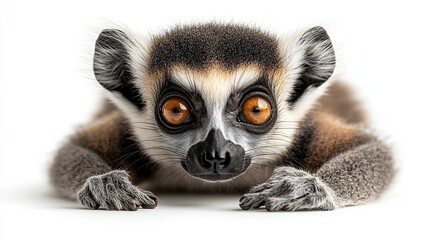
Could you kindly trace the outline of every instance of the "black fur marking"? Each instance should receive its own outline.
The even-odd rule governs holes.
[[[203,99],[200,94],[196,91],[183,89],[180,85],[174,83],[170,76],[165,79],[160,87],[160,91],[157,97],[156,102],[158,107],[155,110],[155,114],[157,123],[160,129],[170,134],[175,134],[182,133],[189,129],[196,128],[203,126],[204,122],[207,118],[207,110]],[[178,97],[186,100],[191,108],[191,113],[190,120],[188,123],[175,127],[171,126],[167,126],[162,117],[162,105],[169,97]]]
[[[288,102],[291,104],[295,103],[304,93],[305,91],[310,89],[312,87],[316,87],[320,86],[323,82],[315,82],[314,79],[309,78],[305,76],[302,76],[294,86],[294,90],[293,91],[289,97]]]
[[[314,27],[305,32],[299,41],[300,44],[305,46],[304,61],[301,67],[302,69],[301,75],[294,85],[294,89],[288,100],[291,105],[298,100],[304,93],[306,91],[312,87],[317,87],[324,83],[333,73],[335,66],[335,55],[331,41],[326,31],[321,27]]]
[[[133,78],[130,65],[130,56],[124,42],[130,43],[131,41],[121,30],[106,29],[101,32],[96,42],[93,67],[94,69],[95,76],[99,83],[105,88],[110,91],[115,91],[120,93],[128,100],[140,109],[143,109],[145,104],[137,87],[133,83]]]
[[[228,69],[235,68],[244,63],[255,63],[266,68],[274,68],[280,65],[280,61],[277,39],[269,34],[256,29],[232,24],[218,24],[210,23],[197,25],[177,27],[155,38],[151,50],[151,54],[148,65],[150,70],[164,69],[176,64],[182,64],[195,69],[204,69],[215,62]]]
[[[137,181],[142,181],[140,180],[146,179],[152,175],[154,171],[158,168],[157,164],[151,160],[149,156],[143,152],[138,143],[133,139],[134,137],[130,131],[127,131],[124,135],[122,139],[122,149],[124,149],[123,156],[126,156],[126,160],[129,167],[126,169],[132,171],[136,173]]]
[[[307,117],[301,125],[299,131],[295,137],[293,143],[292,141],[291,147],[289,151],[279,162],[279,166],[291,166],[302,170],[305,165],[305,160],[309,153],[310,149],[310,145],[314,137],[315,128],[313,122],[310,117]]]
[[[227,108],[228,112],[232,113],[235,120],[231,120],[236,126],[245,129],[249,132],[256,134],[264,134],[270,131],[274,127],[277,117],[277,104],[275,100],[274,95],[269,86],[269,81],[267,77],[263,77],[254,84],[231,95],[227,103],[227,107],[236,106],[236,108]],[[261,96],[268,100],[271,106],[271,118],[265,123],[261,125],[256,125],[248,123],[244,119],[242,111],[242,105],[248,98],[254,96]],[[233,103],[234,100],[238,101],[237,103]],[[225,114],[228,116],[231,114]]]

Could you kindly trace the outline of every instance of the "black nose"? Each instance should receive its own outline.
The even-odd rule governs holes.
[[[219,151],[215,151],[213,157],[213,154],[209,152],[205,151],[203,151],[200,156],[200,162],[201,166],[209,170],[212,170],[213,173],[217,173],[219,169],[220,170],[226,167],[230,164],[231,160],[231,156],[229,152],[227,150],[224,155],[220,156]]]
[[[225,139],[221,131],[217,129],[211,129],[205,140],[201,141],[190,147],[188,151],[187,158],[182,160],[182,165],[186,171],[195,176],[201,178],[208,180],[221,180],[231,178],[240,174],[245,171],[250,164],[250,158],[245,158],[245,152],[242,146]]]

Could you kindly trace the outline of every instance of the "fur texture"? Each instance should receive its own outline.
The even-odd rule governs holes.
[[[278,167],[273,173],[273,175],[264,183],[252,188],[251,190],[240,199],[240,207],[245,210],[252,208],[257,208],[264,205],[268,211],[289,210],[289,211],[315,209],[326,210],[332,210],[338,207],[338,202],[335,198],[335,193],[318,178],[313,176],[307,172],[290,167]]]
[[[176,65],[184,65],[193,69],[205,69],[214,64],[218,64],[227,69],[234,69],[245,63],[253,63],[268,68],[275,68],[279,66],[280,62],[280,57],[278,49],[278,42],[276,38],[270,34],[261,30],[240,25],[230,24],[223,25],[211,23],[208,24],[180,26],[169,31],[154,38],[150,48],[150,54],[148,60],[148,68],[151,70],[164,70]]]
[[[157,198],[151,192],[142,190],[132,184],[129,179],[129,175],[124,171],[112,171],[105,174],[89,177],[78,194],[77,199],[79,203],[92,209],[104,208],[110,210],[137,210],[138,207],[149,208],[155,208],[158,202]]]
[[[344,206],[360,204],[376,199],[387,188],[393,176],[393,162],[389,148],[364,128],[367,124],[365,115],[352,97],[347,87],[329,80],[335,68],[335,54],[330,40],[324,28],[318,27],[281,39],[261,30],[240,25],[211,23],[177,27],[143,42],[126,31],[109,28],[101,32],[95,46],[94,65],[95,76],[113,104],[106,103],[93,120],[77,132],[58,152],[50,171],[51,181],[59,193],[70,198],[77,198],[80,203],[92,209],[134,210],[139,207],[154,208],[158,202],[152,193],[142,189],[157,190],[220,192],[244,192],[250,189],[239,202],[243,210],[265,206],[268,211],[313,209],[330,210]],[[214,128],[224,139],[242,147],[251,162],[247,170],[235,178],[219,181],[205,181],[187,173],[181,164],[191,146],[205,139]],[[162,101],[170,94],[178,94],[189,101],[194,121],[181,131],[172,132],[159,121]],[[241,103],[250,93],[265,97],[272,105],[272,116],[266,124],[257,126],[240,122]]]

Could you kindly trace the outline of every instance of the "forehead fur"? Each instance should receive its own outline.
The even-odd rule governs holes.
[[[231,93],[237,93],[241,92],[251,85],[262,81],[266,81],[267,87],[273,91],[275,100],[284,101],[284,96],[286,93],[285,88],[287,84],[285,73],[285,69],[283,67],[267,70],[262,68],[256,64],[243,64],[236,68],[232,69],[225,68],[217,64],[207,66],[205,69],[195,69],[182,65],[177,65],[171,66],[169,70],[163,71],[150,72],[144,76],[145,81],[139,82],[146,100],[155,101],[166,82],[171,82],[183,88],[190,93],[201,94],[204,99],[215,102],[221,102],[229,97]]]
[[[258,80],[262,75],[262,70],[256,65],[246,65],[233,70],[225,69],[219,66],[211,66],[204,70],[195,70],[184,67],[173,67],[171,71],[171,77],[173,82],[183,87],[191,92],[198,92],[207,98],[212,98],[213,101],[219,100],[227,97],[232,92],[243,89]]]
[[[153,70],[165,69],[175,65],[184,65],[190,68],[197,69],[203,69],[214,64],[218,64],[225,68],[230,69],[235,68],[244,63],[252,63],[257,64],[264,68],[274,68],[280,65],[280,58],[278,48],[278,41],[274,36],[255,28],[231,24],[225,24],[210,23],[204,24],[177,27],[163,34],[154,37],[150,48],[148,62],[148,69]]]

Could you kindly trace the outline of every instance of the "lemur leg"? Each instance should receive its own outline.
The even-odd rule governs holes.
[[[59,150],[50,171],[50,175],[51,181],[58,192],[63,195],[70,198],[77,198],[78,202],[87,207],[93,209],[103,208],[111,210],[136,210],[140,206],[144,208],[154,208],[157,204],[157,198],[150,192],[139,189],[130,182],[128,174],[122,170],[113,170],[104,159],[92,151],[79,146],[71,144],[67,144]]]
[[[389,148],[377,141],[364,144],[338,155],[327,162],[314,174],[301,170],[290,167],[280,167],[275,170],[272,176],[264,183],[253,188],[240,199],[240,207],[245,210],[265,205],[268,211],[286,210],[290,211],[310,209],[331,210],[344,206],[360,204],[374,199],[380,195],[390,182],[394,174],[392,159]]]

